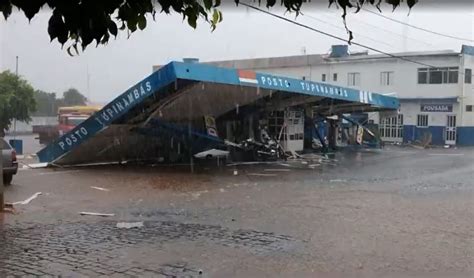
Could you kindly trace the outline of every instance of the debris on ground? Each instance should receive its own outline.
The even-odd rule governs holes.
[[[144,226],[143,222],[120,222],[116,224],[117,229],[118,228],[123,228],[127,229],[134,228],[139,228]]]
[[[43,193],[41,192],[37,192],[27,199],[23,201],[20,201],[12,203],[12,205],[17,205],[22,204],[20,205],[25,205],[32,201],[32,200],[36,198]]]
[[[16,214],[16,212],[14,208],[9,208],[5,207],[2,212],[7,213]]]
[[[203,191],[199,191],[192,193],[191,194],[193,199],[197,199],[202,195],[200,194],[207,193],[208,193],[208,190],[201,190]]]
[[[110,191],[110,189],[99,187],[93,186],[89,187],[95,189],[102,191],[106,191],[106,192]]]
[[[108,217],[115,216],[115,214],[102,213],[90,212],[79,212],[80,215],[86,215],[95,216]]]
[[[431,147],[432,141],[432,134],[430,133],[425,133],[421,136],[423,137],[419,140],[415,140],[415,141],[408,144],[410,146],[419,149],[426,149]]]
[[[48,165],[48,163],[30,163],[32,164],[27,164],[28,167],[33,169],[46,168]]]
[[[261,176],[270,177],[277,176],[276,174],[272,174],[258,173],[249,173],[246,175],[251,176]]]
[[[3,212],[15,214],[16,212],[13,206],[13,204],[9,203],[5,203],[4,205]]]

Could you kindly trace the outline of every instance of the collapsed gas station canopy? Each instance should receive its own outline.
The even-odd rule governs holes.
[[[159,144],[141,133],[133,131],[139,128],[144,129],[157,120],[168,123],[183,123],[192,121],[207,115],[217,118],[231,111],[259,102],[268,102],[275,110],[300,105],[309,105],[320,115],[330,115],[361,112],[369,112],[398,109],[400,103],[396,98],[371,92],[337,86],[326,83],[314,82],[250,71],[216,67],[210,65],[194,63],[170,62],[127,90],[85,121],[38,152],[39,161],[63,165],[102,162],[110,162],[141,158],[159,148]]]

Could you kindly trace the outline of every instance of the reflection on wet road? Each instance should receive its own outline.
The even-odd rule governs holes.
[[[474,149],[425,150],[389,147],[383,150],[339,153],[331,160],[315,156],[310,159],[281,162],[223,166],[207,165],[195,168],[195,173],[190,173],[188,166],[147,167],[133,166],[108,166],[65,169],[26,169],[21,171],[6,192],[7,201],[25,200],[37,192],[43,192],[27,204],[15,206],[16,213],[4,215],[1,233],[0,272],[15,275],[82,275],[95,277],[101,275],[170,277],[184,275],[188,277],[245,276],[312,276],[316,273],[355,273],[361,275],[399,273],[472,273],[474,252],[474,201]],[[143,226],[127,229],[116,228],[118,222],[143,222]],[[82,211],[113,214],[107,217],[78,215]]]

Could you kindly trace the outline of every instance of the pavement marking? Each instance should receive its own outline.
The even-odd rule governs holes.
[[[118,228],[124,228],[128,229],[133,228],[139,228],[144,226],[143,222],[120,222],[116,224],[117,229]]]
[[[46,175],[63,174],[75,172],[83,171],[85,170],[64,170],[66,171],[62,171],[46,172],[38,173],[38,175]]]
[[[90,212],[79,212],[80,215],[98,216],[104,217],[115,216],[115,214],[102,213]]]
[[[429,154],[427,155],[434,156],[462,156],[465,154],[463,153],[431,153],[433,154]]]
[[[399,151],[387,150],[383,152],[388,153],[403,154],[414,154],[419,152],[413,151]]]
[[[347,180],[345,179],[331,179],[330,182],[347,182]]]
[[[264,169],[265,172],[287,172],[291,171],[291,169]]]
[[[246,175],[251,176],[265,176],[270,177],[277,176],[276,174],[272,174],[258,173],[249,173]]]
[[[91,188],[103,191],[110,191],[110,189],[99,187],[94,186],[90,186],[90,188]]]

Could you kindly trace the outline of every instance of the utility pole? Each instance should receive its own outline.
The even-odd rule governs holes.
[[[90,88],[90,79],[89,68],[88,63],[86,64],[87,68],[86,66],[87,80],[87,100],[90,104],[91,103]]]

